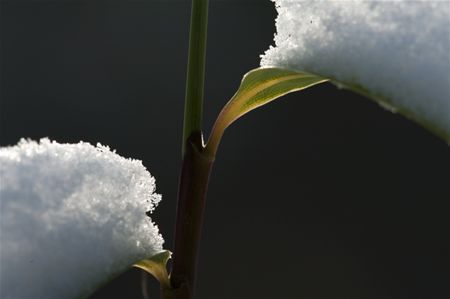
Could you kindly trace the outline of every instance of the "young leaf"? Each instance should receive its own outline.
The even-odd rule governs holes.
[[[156,278],[160,283],[163,288],[170,289],[170,284],[169,277],[166,266],[168,261],[171,257],[172,252],[165,250],[158,253],[149,259],[142,260],[134,265],[134,266],[143,270],[147,272]]]
[[[225,106],[219,115],[205,149],[206,153],[210,155],[214,155],[216,151],[222,135],[225,129],[238,118],[252,110],[268,103],[288,93],[304,89],[323,82],[328,81],[325,78],[306,73],[298,72],[277,68],[259,68],[251,71],[245,75],[237,92]]]

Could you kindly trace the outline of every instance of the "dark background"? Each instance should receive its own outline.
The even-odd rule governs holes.
[[[450,158],[448,145],[414,123],[384,110],[371,101],[328,84],[324,84],[286,97],[251,113],[233,125],[225,134],[212,175],[206,211],[198,278],[198,299],[276,298],[450,298]],[[14,145],[22,136],[36,139],[47,137],[62,142],[85,141],[110,145],[121,155],[141,159],[157,180],[158,191],[164,198],[152,217],[159,225],[168,249],[172,248],[177,181],[181,157],[180,151],[190,8],[190,1],[118,0],[62,1],[1,0],[1,70],[0,145]],[[208,131],[221,108],[235,91],[243,74],[259,65],[259,56],[273,42],[275,11],[273,3],[266,1],[225,1],[211,0],[206,77],[205,126]],[[140,298],[140,271],[132,269],[96,293],[91,299]],[[150,278],[150,288],[155,292],[158,285]]]

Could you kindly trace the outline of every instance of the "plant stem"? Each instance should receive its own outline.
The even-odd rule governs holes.
[[[198,250],[201,237],[201,232],[206,195],[209,178],[214,160],[215,159],[204,154],[200,136],[193,135],[188,141],[182,166],[179,190],[174,255],[173,253],[173,266],[171,276],[171,284],[174,289],[183,288],[187,288],[189,294],[184,297],[177,297],[177,299],[190,299],[194,298],[194,293]]]
[[[162,290],[162,299],[190,299],[194,298],[197,259],[203,219],[203,214],[209,177],[214,159],[203,153],[202,123],[206,45],[208,10],[208,0],[192,0],[190,33],[185,105],[182,148],[183,159],[179,187],[177,212],[172,270],[170,277],[172,289]]]
[[[204,85],[206,50],[208,11],[208,0],[192,0],[190,27],[189,48],[187,72],[186,87],[183,135],[182,152],[184,155],[187,140],[192,133],[197,132],[201,132],[202,128],[203,99],[204,93]]]

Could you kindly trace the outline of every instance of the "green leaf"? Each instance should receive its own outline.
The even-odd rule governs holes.
[[[368,98],[374,101],[387,110],[393,113],[397,113],[402,115],[408,119],[413,121],[419,124],[438,137],[442,139],[450,145],[450,130],[437,119],[427,118],[425,114],[414,111],[414,107],[406,105],[402,105],[398,102],[380,94],[377,94],[358,84],[339,81],[331,77],[329,81],[339,88],[344,88]]]
[[[158,253],[149,259],[142,260],[133,266],[143,270],[147,272],[156,278],[160,283],[163,288],[171,289],[170,284],[169,276],[167,270],[167,263],[170,258],[172,253],[167,250],[165,250]]]
[[[225,129],[238,118],[252,110],[268,103],[288,93],[304,89],[323,82],[328,81],[325,78],[306,73],[302,73],[276,68],[259,68],[251,71],[245,75],[237,92],[225,106],[219,115],[205,149],[207,154],[214,156],[221,138]]]

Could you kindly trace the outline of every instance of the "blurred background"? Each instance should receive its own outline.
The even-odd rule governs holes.
[[[249,114],[227,130],[218,153],[209,189],[198,273],[197,299],[282,298],[377,298],[450,298],[450,158],[448,145],[424,129],[402,117],[386,111],[369,100],[326,83],[285,97]],[[164,197],[153,216],[166,240],[165,247],[172,250],[179,168],[190,9],[190,0],[154,0],[1,0],[1,54],[0,145],[15,145],[21,137],[36,139],[48,137],[59,142],[76,142],[80,140],[109,145],[122,156],[140,159],[157,179],[157,190]],[[210,4],[204,120],[206,134],[221,108],[235,92],[244,73],[259,66],[259,56],[273,43],[275,8],[270,0],[211,0]],[[93,295],[90,299],[141,298],[140,271],[133,268]],[[158,298],[158,286],[151,277],[149,282],[152,298]]]

